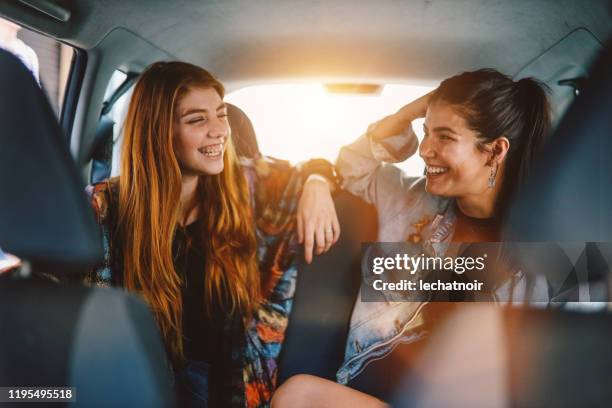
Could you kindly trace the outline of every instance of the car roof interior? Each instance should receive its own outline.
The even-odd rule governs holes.
[[[589,8],[582,2],[567,0],[534,2],[529,0],[502,2],[466,0],[459,9],[454,0],[401,2],[391,1],[363,4],[358,7],[351,1],[329,1],[324,3],[261,1],[183,1],[175,5],[163,0],[138,0],[127,2],[116,0],[82,0],[65,7],[72,12],[67,23],[57,21],[18,4],[4,5],[3,9],[20,23],[41,30],[77,47],[88,49],[100,46],[113,30],[120,28],[146,41],[170,57],[188,61],[205,67],[228,83],[235,81],[277,80],[281,78],[335,77],[383,81],[438,80],[458,72],[488,66],[513,74],[573,30],[584,27],[600,39],[605,39],[610,31],[608,1],[589,1]]]
[[[459,8],[453,0],[403,2],[389,1],[355,5],[353,1],[338,0],[321,3],[234,0],[230,1],[187,1],[172,3],[162,0],[106,1],[84,0],[79,1],[57,0],[46,15],[25,3],[48,4],[52,2],[0,2],[0,13],[25,26],[87,51],[88,62],[70,139],[72,154],[84,165],[89,159],[104,94],[109,78],[117,68],[125,72],[138,72],[155,60],[179,59],[203,66],[221,79],[229,91],[248,85],[289,81],[434,84],[444,78],[462,71],[486,67],[495,68],[510,75],[517,74],[554,45],[576,30],[588,32],[590,41],[603,43],[610,34],[609,3],[604,0],[589,1],[589,8],[581,2],[569,0],[535,2],[527,0],[504,2],[465,0]]]

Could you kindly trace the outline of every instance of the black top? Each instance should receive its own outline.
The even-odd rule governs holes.
[[[182,289],[183,325],[183,342],[184,354],[187,360],[201,362],[209,364],[207,384],[209,406],[228,406],[232,398],[231,376],[232,364],[231,348],[233,343],[232,333],[243,333],[240,319],[234,321],[233,317],[225,313],[218,298],[213,298],[211,314],[206,311],[204,286],[207,273],[205,261],[205,243],[199,223],[195,222],[183,228],[179,227],[173,241],[173,252],[175,269],[183,281]],[[183,392],[179,391],[180,399],[184,398]]]
[[[199,229],[199,223],[195,222],[186,227],[178,229],[173,242],[174,263],[177,272],[183,280],[182,291],[183,323],[183,344],[185,356],[188,360],[202,361],[214,365],[221,363],[219,353],[224,335],[224,325],[227,319],[222,313],[218,301],[214,302],[211,315],[206,312],[205,305],[204,284],[206,275],[204,245],[202,233]]]
[[[500,227],[501,223],[499,217],[495,217],[482,219],[471,217],[464,214],[461,210],[457,208],[455,230],[452,238],[452,242],[459,242],[463,243],[472,242],[498,242],[500,238]]]
[[[186,360],[202,362],[209,364],[208,386],[210,406],[228,406],[235,393],[233,378],[238,375],[242,378],[242,365],[236,366],[231,350],[244,348],[244,326],[239,315],[228,316],[223,311],[217,298],[213,303],[213,310],[210,315],[205,311],[204,300],[204,284],[206,276],[205,254],[204,249],[206,244],[199,223],[195,222],[186,227],[179,227],[173,239],[172,251],[175,269],[183,282],[182,288],[183,326],[183,345]],[[114,285],[123,286],[121,239],[117,222],[117,205],[109,205],[109,227],[114,238],[111,247],[111,262],[113,270]],[[118,202],[118,187],[114,183],[111,187],[110,199],[113,204]],[[178,398],[183,398],[181,379],[177,385]],[[183,367],[174,367],[182,372]]]

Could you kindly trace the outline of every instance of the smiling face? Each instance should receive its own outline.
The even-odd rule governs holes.
[[[188,90],[179,100],[176,108],[175,117],[173,147],[183,176],[194,175],[213,175],[221,173],[224,167],[224,154],[230,134],[230,129],[227,118],[227,109],[222,99],[214,88],[194,88]]]
[[[491,170],[490,162],[491,154],[478,147],[477,140],[477,133],[468,128],[466,121],[454,111],[452,107],[441,101],[436,101],[428,107],[424,125],[425,136],[418,150],[426,165],[426,190],[431,193],[437,195],[457,198],[486,193],[488,180]]]

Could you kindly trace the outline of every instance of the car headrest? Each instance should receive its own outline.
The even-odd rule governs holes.
[[[260,153],[254,129],[252,123],[246,114],[241,109],[234,105],[227,103],[228,118],[232,132],[232,137],[236,150],[238,156],[250,158],[258,157]]]
[[[556,132],[545,146],[533,170],[532,176],[511,208],[505,231],[506,239],[515,241],[590,242],[608,242],[612,240],[612,144],[610,140],[612,133],[612,64],[612,44],[608,44],[593,66],[592,73],[582,94],[578,96],[559,125]]]
[[[26,67],[10,53],[0,50],[0,134],[0,246],[5,250],[33,262],[80,267],[92,266],[102,260],[102,247],[99,231],[95,222],[92,209],[87,201],[77,168],[70,154],[66,139],[62,137],[59,125],[45,96]]]

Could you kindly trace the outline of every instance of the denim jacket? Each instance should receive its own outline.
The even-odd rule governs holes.
[[[378,216],[378,242],[406,242],[413,233],[420,236],[419,244],[413,246],[413,250],[431,256],[444,256],[453,235],[456,218],[455,199],[431,195],[425,191],[425,177],[410,177],[392,163],[402,162],[417,151],[418,141],[410,125],[400,134],[375,141],[371,136],[371,130],[375,123],[353,143],[342,148],[336,163],[336,169],[342,181],[341,187],[376,207]],[[345,352],[345,360],[336,375],[338,383],[346,384],[363,370],[369,362],[383,358],[399,344],[413,342],[423,338],[426,334],[422,310],[427,302],[399,302],[384,298],[379,302],[363,302],[360,294],[354,306]],[[578,262],[564,280],[565,288],[570,281],[570,290],[558,290],[542,275],[525,274],[522,270],[511,271],[509,279],[496,288],[493,296],[499,302],[505,302],[499,299],[515,299],[517,303],[540,307],[562,307],[568,309],[592,310],[587,302],[598,289],[590,282],[590,277],[580,278]],[[361,261],[367,263],[367,253]],[[368,266],[362,264],[362,269]]]
[[[418,141],[410,126],[402,134],[386,138],[382,142],[373,141],[368,132],[353,143],[342,148],[336,163],[336,169],[342,180],[342,188],[360,197],[377,208],[379,229],[378,242],[404,242],[412,233],[419,232],[422,238],[422,250],[430,254],[441,255],[444,251],[453,231],[455,218],[454,201],[426,193],[424,177],[408,177],[397,167],[389,163],[402,162],[417,151]],[[421,339],[425,334],[421,311],[425,302],[362,302],[360,295],[354,306],[346,347],[344,363],[337,372],[337,382],[345,384],[361,372],[370,361],[382,358],[388,354],[400,343],[409,343]],[[420,223],[426,223],[425,229],[417,229]]]

